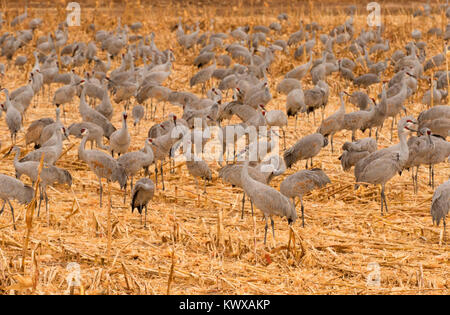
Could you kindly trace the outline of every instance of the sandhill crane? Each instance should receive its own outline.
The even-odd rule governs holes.
[[[110,139],[110,149],[112,157],[114,157],[114,153],[117,153],[119,156],[127,152],[130,145],[131,140],[130,135],[128,130],[127,121],[128,116],[126,112],[123,112],[122,117],[122,128],[118,130],[111,134]]]
[[[25,140],[26,146],[27,146],[32,143],[33,143],[37,144],[40,138],[43,129],[47,126],[54,123],[54,120],[51,118],[42,118],[32,122],[28,128],[25,135]]]
[[[313,165],[313,157],[319,154],[322,148],[328,145],[328,140],[324,136],[319,133],[317,133],[306,136],[298,141],[290,148],[284,152],[284,159],[287,167],[290,168],[298,161],[303,160],[307,160],[305,168],[308,168],[308,159],[312,160],[311,161],[311,168]]]
[[[204,193],[206,193],[206,181],[212,181],[212,173],[208,165],[205,161],[201,159],[192,152],[191,153],[190,141],[188,141],[188,148],[184,149],[186,150],[185,154],[186,158],[186,165],[189,173],[194,177],[196,184],[197,196],[199,193],[199,185],[197,177],[204,180]]]
[[[145,113],[145,108],[141,105],[138,104],[133,107],[132,112],[133,122],[134,126],[137,126],[144,117]]]
[[[424,128],[422,127],[429,128],[434,135],[438,135],[445,139],[446,138],[450,135],[450,118],[439,118],[429,121],[421,122],[419,125],[419,129]]]
[[[406,109],[403,105],[408,96],[408,88],[406,82],[407,81],[402,81],[402,84],[401,89],[399,93],[387,99],[387,107],[386,116],[388,117],[392,117],[391,134],[391,140],[392,142],[393,135],[394,123],[395,117],[399,114],[401,110],[405,111],[405,115],[406,113]]]
[[[307,74],[310,69],[312,65],[312,58],[313,54],[311,52],[310,57],[308,62],[293,69],[286,73],[285,78],[290,78],[300,80]]]
[[[14,213],[14,209],[11,204],[10,199],[14,199],[23,204],[29,204],[32,200],[34,195],[34,191],[32,187],[25,185],[20,181],[12,177],[0,173],[0,197],[3,201],[3,205],[0,211],[1,215],[7,202],[9,204],[12,216],[13,224],[14,229],[16,229]]]
[[[277,85],[276,90],[279,93],[287,95],[293,90],[296,89],[302,89],[302,87],[301,83],[298,79],[294,78],[285,78]]]
[[[55,110],[56,118],[55,122],[46,126],[43,128],[39,139],[36,143],[37,147],[41,146],[45,143],[52,137],[56,130],[61,128],[64,127],[60,120],[60,109],[58,106]]]
[[[316,169],[307,170],[303,170],[289,176],[284,179],[280,186],[280,192],[285,196],[292,199],[294,206],[295,204],[295,198],[298,197],[301,203],[302,221],[302,225],[304,228],[304,213],[303,196],[308,193],[317,188],[322,188],[327,184],[331,182],[328,176],[320,169],[316,168]]]
[[[423,127],[419,129],[418,133],[420,136],[416,137],[414,136],[409,138],[407,143],[409,151],[409,156],[407,161],[404,166],[405,169],[409,169],[412,168],[412,176],[413,180],[414,192],[417,193],[418,191],[418,173],[420,165],[426,164],[433,150],[433,142],[431,138],[431,130]],[[414,168],[416,168],[416,172],[414,172]]]
[[[78,82],[75,81],[75,77],[73,72],[71,75],[71,79],[70,84],[61,87],[56,90],[53,99],[53,104],[57,106],[62,105],[63,105],[63,114],[65,119],[65,112],[64,105],[67,104],[71,103],[74,96],[75,96],[77,89],[76,87],[80,84],[84,83],[84,79]]]
[[[85,88],[83,87],[80,98],[79,111],[83,121],[86,122],[90,122],[100,126],[103,130],[105,137],[109,139],[112,133],[116,132],[116,129],[107,118],[94,109],[89,106],[86,102],[85,94],[86,92]]]
[[[302,89],[295,89],[290,92],[287,96],[286,103],[286,112],[288,116],[296,116],[295,124],[295,128],[296,130],[298,112],[302,112],[306,111],[305,97],[304,93]]]
[[[342,154],[339,158],[344,171],[349,171],[356,163],[369,155],[377,150],[377,143],[375,139],[371,138],[365,138],[359,140],[355,142],[345,142],[342,148],[344,152]]]
[[[160,160],[160,169],[162,181],[163,190],[165,190],[163,171],[163,163],[166,158],[170,155],[173,145],[178,141],[182,139],[186,131],[187,127],[183,126],[178,126],[175,119],[174,126],[171,127],[167,133],[153,140],[154,146],[153,154],[154,152],[155,174],[155,183],[157,186],[157,175],[158,171],[157,164]]]
[[[114,109],[111,103],[110,96],[109,96],[107,88],[103,87],[103,93],[102,98],[100,104],[94,109],[97,111],[105,117],[110,121],[111,121],[114,111]]]
[[[249,176],[248,167],[249,162],[245,161],[241,174],[241,180],[244,191],[249,197],[253,204],[263,212],[266,221],[265,230],[264,244],[266,244],[268,225],[268,219],[270,217],[273,234],[273,238],[275,238],[273,215],[287,218],[289,225],[296,223],[297,215],[294,204],[291,203],[289,199],[273,188],[255,180]]]
[[[367,159],[371,160],[361,172],[357,172],[355,167],[355,177],[357,183],[372,184],[376,185],[380,184],[382,188],[381,191],[381,213],[383,216],[383,206],[388,211],[385,193],[385,184],[399,172],[401,172],[409,156],[409,151],[406,138],[409,132],[414,131],[411,126],[417,125],[417,121],[413,118],[408,116],[401,119],[398,124],[398,134],[400,141],[399,151],[395,151],[372,160],[372,155],[376,155],[378,151],[373,153],[361,161],[362,162]]]
[[[350,95],[349,100],[350,103],[355,105],[356,106],[361,110],[367,110],[369,107],[374,105],[374,103],[372,100],[365,92],[361,91],[355,91]]]
[[[60,157],[62,153],[62,137],[66,135],[66,131],[64,127],[63,127],[56,130],[52,137],[38,149],[34,151],[29,152],[25,157],[20,160],[20,162],[31,161],[39,161],[44,153],[44,163],[54,165]]]
[[[378,75],[371,73],[367,73],[369,74],[364,74],[360,76],[355,78],[353,81],[354,85],[358,86],[369,87],[369,86],[380,82],[380,79]]]
[[[433,224],[436,223],[438,227],[441,220],[443,221],[444,231],[443,230],[444,236],[444,241],[446,238],[446,216],[448,215],[450,207],[450,179],[448,181],[439,186],[434,193],[432,198],[431,211],[431,215],[433,220]]]
[[[446,118],[450,119],[450,106],[446,105],[439,105],[431,108],[420,113],[418,117],[418,121],[420,125],[421,124],[426,121],[429,120],[434,120],[438,118]]]
[[[89,130],[83,128],[82,132],[83,139],[80,144],[79,148],[78,153],[79,158],[88,164],[89,168],[95,173],[98,178],[99,182],[100,192],[100,207],[102,207],[102,198],[103,190],[102,186],[101,179],[104,178],[108,181],[118,182],[121,189],[125,188],[127,180],[126,172],[114,159],[105,153],[97,150],[86,150],[85,147],[89,134]]]
[[[141,215],[141,222],[142,220],[142,211],[145,207],[145,214],[144,227],[146,227],[147,217],[148,202],[153,198],[155,190],[155,185],[151,179],[147,178],[143,178],[137,181],[135,186],[133,187],[132,194],[131,208],[133,213],[135,207]]]
[[[10,103],[12,102],[6,102],[2,104],[1,103],[2,110],[7,112],[6,113],[6,122],[9,130],[11,134],[11,141],[13,145],[16,143],[17,133],[21,130],[22,126],[22,116],[20,112]],[[7,89],[3,89],[7,94],[6,90]]]
[[[97,147],[103,150],[109,151],[109,147],[105,146],[103,142],[103,135],[104,137],[103,129],[99,126],[93,123],[87,122],[77,123],[71,124],[68,128],[68,134],[80,139],[84,138],[81,133],[81,129],[85,129],[89,130],[89,135],[87,141],[91,143],[91,148],[93,148],[94,141]]]
[[[198,84],[202,84],[202,93],[205,93],[206,90],[205,87],[206,82],[210,80],[214,71],[216,68],[216,62],[215,59],[213,65],[210,66],[197,72],[190,80],[190,86],[192,87]]]
[[[432,149],[430,153],[427,157],[428,159],[425,164],[429,164],[430,176],[430,181],[429,185],[434,189],[434,165],[441,163],[447,160],[450,155],[450,142],[446,141],[438,136],[431,136],[432,145]]]
[[[118,164],[124,169],[127,176],[131,180],[130,187],[133,187],[133,179],[137,174],[140,170],[145,169],[147,170],[150,165],[154,162],[154,154],[151,145],[155,145],[154,144],[152,139],[146,139],[144,149],[140,151],[129,152],[124,154],[117,159]],[[124,200],[124,204],[126,199],[126,189],[125,187]]]
[[[266,111],[264,106],[261,103],[260,106],[263,110],[263,112],[262,112],[267,124],[267,126],[274,127],[280,127],[283,133],[283,144],[284,150],[286,147],[286,139],[285,130],[284,128],[288,126],[288,119],[286,115],[283,111],[279,110],[274,110]]]
[[[344,121],[345,109],[345,103],[343,98],[344,92],[340,92],[340,97],[341,105],[337,112],[336,112],[329,117],[322,121],[322,125],[318,128],[317,132],[321,134],[325,137],[330,136],[331,140],[331,152],[334,153],[333,142],[333,138],[334,134],[342,130]]]

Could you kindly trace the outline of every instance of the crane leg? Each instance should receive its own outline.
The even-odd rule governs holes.
[[[272,230],[273,234],[273,239],[275,240],[274,224],[274,221],[272,217],[270,217]]]
[[[245,192],[243,192],[242,205],[242,210],[241,219],[245,218],[244,217],[244,212],[245,198]]]
[[[252,218],[254,216],[253,203],[250,199],[251,208]]]
[[[157,165],[157,161],[155,161],[155,186],[157,186],[158,182],[158,174],[157,176],[158,172]]]
[[[333,155],[334,152],[333,139],[333,135],[331,135],[330,137],[331,147],[331,151]]]
[[[48,196],[45,188],[44,190],[44,194],[45,202],[46,210],[48,225],[50,222],[50,217],[48,203]]]
[[[302,219],[302,224],[303,228],[305,226],[304,215],[304,206],[302,198],[300,198],[301,205]]]
[[[267,237],[268,225],[267,218],[265,215],[265,223],[266,221],[265,228],[265,232],[264,241],[264,245],[266,245],[266,241]]]
[[[12,218],[13,222],[13,226],[14,230],[16,230],[15,219],[14,213],[14,209],[9,200],[9,199],[7,200],[11,210]]]
[[[6,200],[3,200],[3,204],[1,209],[0,212],[0,216],[4,211],[4,209],[6,204]]]
[[[145,215],[144,224],[144,228],[146,228],[147,216],[148,209],[148,205],[146,205],[145,208]]]
[[[388,208],[385,194],[385,185],[382,185],[381,196],[381,215],[383,215],[383,202],[385,207],[385,211],[386,213],[388,212]]]
[[[431,166],[432,178],[432,188],[433,190],[435,185],[434,176],[434,168],[435,167]]]
[[[39,217],[40,213],[41,204],[43,199],[43,196],[42,189],[43,188],[39,187],[39,201],[38,210],[37,217]]]
[[[161,160],[160,172],[161,170],[161,176],[163,191],[165,190],[164,180],[163,171],[163,163]]]
[[[204,194],[208,193],[206,191],[206,183],[207,181],[205,177],[204,182]]]
[[[286,136],[284,128],[282,128],[283,136],[283,149],[286,150]]]

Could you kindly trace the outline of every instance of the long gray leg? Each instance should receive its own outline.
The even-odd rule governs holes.
[[[302,224],[303,228],[305,226],[304,215],[304,206],[302,198],[300,198],[301,206],[302,220]]]
[[[7,200],[11,210],[12,218],[13,222],[13,226],[14,230],[16,230],[15,219],[14,212],[14,208],[12,206],[10,201],[8,200],[10,199]]]
[[[274,224],[274,221],[272,217],[270,217],[272,229],[273,235],[273,239],[275,240]]]
[[[265,222],[266,222],[265,227],[265,231],[264,242],[264,246],[266,243],[267,235],[268,225],[267,216],[265,216]]]
[[[3,200],[3,204],[1,209],[0,212],[0,216],[4,211],[4,209],[6,204],[6,200]]]
[[[162,181],[163,192],[165,189],[164,181],[163,170],[163,163],[161,160],[161,164],[160,168]]]
[[[245,218],[244,217],[244,212],[245,198],[245,192],[243,192],[242,205],[242,212],[241,219]]]

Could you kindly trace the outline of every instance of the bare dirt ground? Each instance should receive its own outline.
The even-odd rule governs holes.
[[[74,262],[80,264],[81,288],[74,289],[76,294],[284,294],[450,294],[449,244],[441,240],[441,229],[432,225],[430,207],[433,190],[428,185],[428,174],[422,167],[419,178],[420,192],[414,195],[410,172],[396,177],[387,185],[389,214],[381,217],[379,209],[379,188],[374,186],[354,191],[354,174],[343,172],[338,159],[341,150],[332,154],[327,146],[315,160],[315,166],[322,168],[332,180],[332,184],[305,197],[306,225],[303,229],[299,220],[294,224],[295,243],[288,248],[289,230],[285,220],[275,219],[276,240],[269,233],[267,246],[263,245],[264,221],[259,209],[252,218],[248,202],[244,219],[240,218],[241,191],[223,183],[217,176],[218,165],[214,162],[208,163],[213,170],[213,181],[207,187],[207,195],[196,196],[195,182],[183,164],[177,164],[173,173],[169,173],[169,163],[165,165],[166,191],[159,184],[148,215],[148,228],[144,229],[137,214],[132,214],[129,205],[122,202],[122,193],[116,183],[111,186],[112,202],[112,240],[110,254],[108,258],[108,201],[101,209],[98,204],[98,185],[96,177],[77,157],[78,139],[72,139],[64,145],[68,151],[56,165],[68,169],[74,178],[73,192],[67,187],[57,186],[48,190],[50,201],[49,223],[44,210],[39,218],[34,217],[30,230],[25,222],[26,208],[14,203],[17,217],[17,230],[13,230],[10,213],[6,210],[0,217],[0,294],[67,294],[67,264]],[[270,34],[271,39],[285,38],[298,29],[298,20],[317,21],[327,31],[345,20],[341,5],[307,2],[296,3],[252,2],[234,2],[228,6],[216,6],[212,1],[170,2],[91,2],[82,3],[82,27],[69,29],[69,42],[92,39],[94,34],[86,29],[93,22],[98,29],[115,29],[119,15],[124,23],[144,21],[143,35],[155,32],[157,45],[161,50],[171,47],[175,53],[174,71],[165,85],[175,90],[189,90],[189,80],[196,70],[191,64],[198,51],[183,52],[170,28],[182,17],[183,23],[191,24],[201,20],[203,31],[209,29],[211,17],[215,19],[215,31],[227,31],[239,25],[269,24],[282,11],[289,13],[289,22],[283,26],[283,34]],[[410,11],[415,4],[411,3],[394,14],[383,13],[382,20],[387,26],[387,36],[391,41],[391,53],[409,42],[411,30],[418,28],[424,33],[433,26],[442,28],[446,25],[445,16],[436,12],[432,18],[412,18]],[[54,30],[65,17],[65,2],[50,2],[30,2],[28,16],[42,16],[45,22],[35,38]],[[287,71],[304,62],[296,61],[292,57],[280,54],[270,69],[269,81],[274,99],[270,102],[269,109],[285,109],[285,96],[276,93],[275,86]],[[21,70],[9,64],[1,85],[11,90],[25,84],[32,62],[33,45],[21,49],[20,54],[26,54],[31,61]],[[289,119],[287,134],[288,147],[302,137],[315,131],[320,122],[302,116],[295,132],[293,118]],[[48,97],[40,95],[38,105],[28,111],[23,132],[35,118],[54,117],[54,107]],[[343,89],[351,92],[337,73],[327,79],[331,87],[331,97],[324,116],[332,114],[339,107],[338,94]],[[142,148],[149,126],[166,119],[159,108],[155,120],[144,121],[139,130],[132,127],[132,151]],[[416,115],[424,108],[420,101],[428,85],[422,80],[418,94],[407,107],[410,113]],[[378,263],[381,279],[380,287],[367,287],[367,278],[373,271],[371,263]],[[0,122],[0,136],[3,154],[10,145],[9,132],[3,118]],[[448,163],[436,166],[436,185],[447,181],[450,171]],[[355,20],[356,33],[367,27],[365,7],[359,7]],[[77,97],[69,108],[67,125],[80,120]],[[442,39],[427,38],[429,57],[441,51]],[[1,173],[15,175],[11,155],[0,160]],[[389,128],[384,128],[379,143],[380,148],[397,143],[397,136],[391,143]],[[4,16],[9,22],[17,13],[17,8],[8,9],[11,3],[2,1]],[[350,133],[341,132],[335,138],[335,149],[350,139]],[[122,107],[117,104],[113,124],[120,127]],[[337,57],[350,55],[343,46],[336,46]],[[166,104],[166,111],[182,115],[180,108]],[[312,84],[308,75],[302,82],[304,89],[311,88]],[[278,189],[284,175],[272,181],[272,186]],[[287,175],[304,168],[304,163],[298,163]],[[380,91],[381,85],[370,89],[373,97]],[[382,1],[384,9],[396,6]],[[18,137],[20,145],[24,146],[22,131]],[[23,244],[28,231],[30,236],[28,245]],[[15,31],[4,24],[2,31]],[[347,112],[356,109],[351,105],[347,105]],[[385,78],[393,76],[391,67]],[[120,64],[117,59],[113,64],[114,69]],[[53,84],[52,93],[59,87]],[[0,62],[8,63],[2,56]],[[75,69],[82,76],[82,69]]]

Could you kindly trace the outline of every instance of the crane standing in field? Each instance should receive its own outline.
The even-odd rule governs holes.
[[[132,213],[136,207],[138,211],[141,216],[141,223],[142,221],[142,211],[145,207],[145,214],[144,227],[146,227],[147,217],[148,203],[153,198],[155,190],[155,186],[152,180],[148,178],[143,178],[136,182],[135,188],[133,186],[132,195],[131,207]]]
[[[275,238],[273,215],[287,218],[289,225],[295,222],[297,218],[297,214],[294,206],[289,199],[273,188],[257,181],[250,177],[248,171],[248,166],[249,162],[245,161],[241,174],[241,178],[243,189],[255,206],[263,212],[265,219],[265,231],[264,244],[266,244],[268,225],[268,219],[270,217],[273,235],[273,238]]]
[[[446,230],[445,232],[446,226],[446,216],[448,215],[450,207],[450,179],[444,183],[436,189],[432,199],[431,214],[433,219],[433,223],[436,223],[438,227],[441,220],[443,221],[444,231],[444,239],[445,241]]]
[[[292,199],[295,206],[295,198],[298,197],[301,203],[302,221],[302,225],[304,228],[304,211],[303,196],[311,191],[316,188],[322,188],[327,184],[331,182],[328,176],[320,169],[315,169],[309,170],[303,170],[296,173],[287,177],[283,181],[280,186],[280,192],[285,196]]]
[[[390,180],[399,172],[401,172],[409,156],[409,151],[406,138],[408,133],[412,131],[417,131],[412,129],[412,125],[417,125],[417,121],[413,118],[408,116],[401,119],[398,124],[398,134],[400,141],[399,151],[389,152],[380,156],[377,156],[377,151],[373,153],[358,163],[368,160],[370,161],[361,172],[358,172],[355,167],[355,175],[357,183],[368,183],[376,185],[380,184],[382,188],[381,191],[381,213],[383,216],[383,209],[384,205],[387,213],[388,209],[385,193],[385,185]]]
[[[87,163],[89,167],[96,175],[98,177],[100,190],[100,207],[102,207],[102,198],[103,190],[101,180],[102,178],[106,178],[109,181],[117,181],[122,189],[125,187],[127,180],[126,172],[114,159],[105,153],[97,150],[86,150],[85,147],[89,134],[89,130],[83,129],[81,132],[83,138],[79,147],[79,158]]]
[[[1,215],[7,202],[9,204],[12,216],[13,224],[14,229],[16,229],[14,213],[14,209],[11,204],[10,199],[14,199],[23,204],[28,204],[33,200],[34,191],[32,187],[25,185],[20,181],[12,177],[0,173],[0,197],[3,201],[3,205],[0,211]]]

